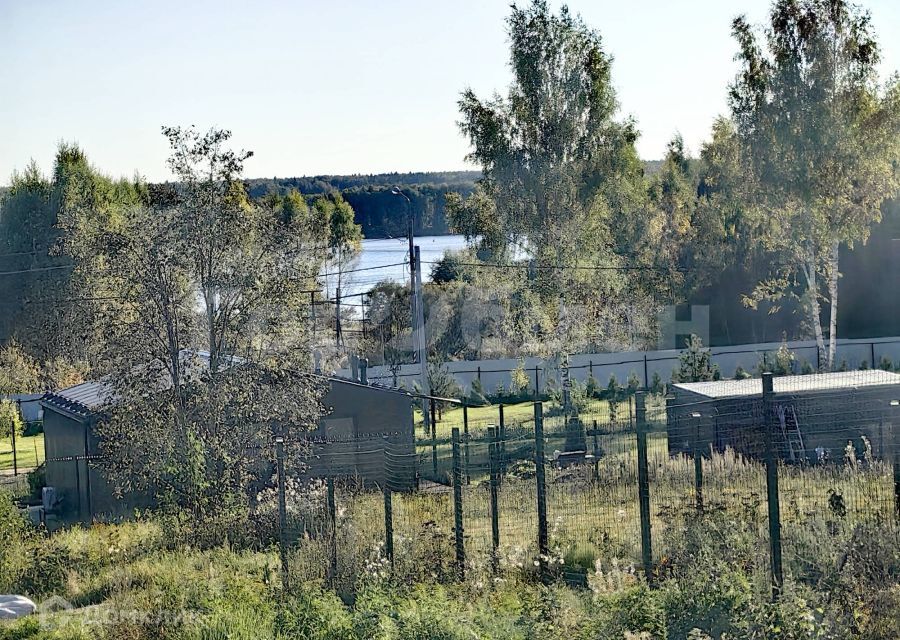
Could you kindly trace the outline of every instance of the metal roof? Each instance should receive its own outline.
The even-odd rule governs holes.
[[[900,384],[900,375],[892,372],[876,369],[867,370],[773,377],[773,392],[778,393],[794,393],[848,390],[860,388]],[[673,384],[673,388],[690,392],[710,398],[722,398],[760,395],[762,391],[762,383],[760,378],[749,378],[741,380],[726,380]]]
[[[94,409],[98,408],[107,402],[111,398],[112,386],[105,382],[99,381],[88,381],[59,391],[53,394],[49,394],[48,398],[59,398],[68,402],[78,404],[89,409]]]
[[[112,385],[105,380],[89,381],[47,394],[42,402],[44,405],[62,409],[70,413],[85,417],[112,401]],[[184,359],[195,357],[200,360],[205,367],[209,368],[210,356],[208,351],[182,350],[181,354]],[[233,362],[244,361],[236,357],[229,357]]]
[[[87,417],[103,406],[112,403],[112,386],[108,381],[87,381],[68,388],[47,394],[43,397],[42,404],[60,409],[80,417]],[[408,391],[383,385],[370,383],[365,385],[357,381],[334,376],[326,376],[315,374],[305,374],[337,383],[372,389],[376,391],[392,393],[413,397]],[[209,362],[209,353],[205,351],[190,352],[199,358],[208,368]],[[236,363],[239,358],[233,358]]]

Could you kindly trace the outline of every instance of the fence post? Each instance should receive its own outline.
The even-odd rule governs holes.
[[[17,453],[16,432],[16,420],[11,420],[11,435],[12,455],[14,476],[18,475]],[[20,420],[22,415],[21,410],[21,401],[20,398],[17,402],[17,410]]]
[[[460,579],[464,578],[465,572],[465,559],[462,494],[462,475],[460,449],[459,443],[460,435],[458,427],[453,427],[452,432],[452,451],[453,467],[452,476],[454,508],[454,524],[456,561]]]
[[[499,404],[499,437],[500,443],[499,452],[500,472],[505,475],[506,469],[506,433],[504,411],[504,404]]]
[[[891,439],[893,459],[894,498],[895,504],[895,515],[898,521],[900,521],[900,400],[893,400],[889,403],[892,409],[891,430]]]
[[[387,446],[389,441],[385,438],[383,453],[384,453],[384,478],[383,487],[384,509],[385,537],[385,553],[393,568],[394,561],[393,526],[392,503],[392,494],[389,479],[388,450]]]
[[[431,419],[431,424],[434,425],[436,424],[436,403],[433,397],[429,399]]]
[[[542,404],[539,400],[534,404],[535,440],[535,454],[537,497],[538,536],[541,570],[543,575],[546,565],[546,561],[549,556],[549,542],[547,516],[546,495],[545,461]]]
[[[652,583],[652,547],[649,478],[646,410],[646,400],[644,392],[639,392],[635,394],[636,410],[636,425],[639,509],[640,514],[642,561],[646,579]]]
[[[330,468],[330,461],[329,463],[329,472],[327,478],[327,506],[330,530],[329,532],[330,552],[328,576],[329,580],[333,581],[337,573],[337,549],[336,526],[336,511],[335,488],[334,478]]]
[[[592,423],[593,427],[593,475],[594,481],[598,481],[599,477],[599,446],[597,429],[598,429],[597,421],[595,418]]]
[[[493,573],[497,572],[499,560],[499,546],[500,542],[499,525],[498,490],[499,478],[499,451],[498,430],[494,427],[489,427],[488,431],[490,440],[489,449],[490,488],[490,506],[492,541],[492,569]]]
[[[772,588],[773,598],[779,598],[783,581],[781,533],[777,458],[775,454],[773,438],[775,421],[773,379],[772,373],[762,373],[763,417],[767,496],[770,545],[770,558],[772,578]]]
[[[696,508],[698,512],[703,512],[703,478],[702,455],[702,449],[700,445],[700,436],[702,416],[699,412],[693,412],[691,415],[695,422],[694,426],[693,451],[695,478],[695,490]]]
[[[432,463],[433,471],[432,482],[438,482],[438,458],[436,438],[436,425],[435,421],[432,421],[430,426],[431,430]]]
[[[286,534],[286,501],[284,461],[284,438],[279,435],[275,437],[278,483],[279,515],[279,550],[281,563],[282,585],[283,593],[287,593],[289,586],[289,579]]]
[[[469,434],[468,411],[468,405],[464,403],[463,406],[463,427],[464,451],[465,481],[467,485],[470,484],[470,455]]]
[[[539,367],[537,364],[535,367],[535,394],[534,398],[537,402],[540,398],[540,390],[539,371]]]

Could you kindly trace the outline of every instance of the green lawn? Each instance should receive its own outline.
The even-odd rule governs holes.
[[[468,419],[470,435],[480,437],[486,435],[487,427],[499,425],[499,404],[480,407],[468,407]],[[507,428],[522,424],[532,424],[534,417],[533,401],[504,405],[504,420]],[[449,438],[453,427],[457,427],[463,432],[463,408],[457,406],[443,411],[438,417],[436,434],[439,439]],[[611,420],[609,403],[605,400],[593,399],[580,412],[581,418],[589,425],[594,419],[601,425],[607,425]],[[618,422],[627,421],[634,412],[634,404],[632,400],[619,403],[616,415]],[[543,403],[545,419],[545,430],[551,430],[553,421],[560,421],[548,416],[558,405],[548,401]],[[431,436],[424,433],[421,410],[415,410],[416,435],[421,439],[427,439]],[[648,419],[652,420],[655,414],[655,406],[648,400]]]
[[[43,433],[28,437],[16,437],[17,460],[19,472],[36,467],[44,460],[45,454]],[[13,469],[13,461],[11,437],[0,438],[0,473],[11,473]]]

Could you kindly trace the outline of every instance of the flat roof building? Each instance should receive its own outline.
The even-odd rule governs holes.
[[[761,457],[765,450],[766,424],[772,429],[772,442],[777,456],[794,463],[842,460],[848,443],[862,455],[865,446],[864,437],[870,444],[874,456],[885,457],[891,449],[891,400],[900,400],[900,374],[881,370],[854,371],[773,377],[772,407],[767,407],[763,400],[762,379],[755,378],[672,384],[667,402],[668,441],[670,454],[691,453],[697,448],[705,454],[730,448],[747,455]]]

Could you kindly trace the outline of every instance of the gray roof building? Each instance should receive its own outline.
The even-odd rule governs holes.
[[[387,447],[402,460],[414,459],[413,411],[414,397],[406,391],[334,377],[316,376],[330,385],[323,400],[328,412],[317,429],[309,434],[311,449],[307,474],[311,476],[358,476],[367,481],[381,483],[386,481],[383,449]],[[134,508],[153,506],[153,496],[133,495],[118,501],[94,460],[100,449],[93,427],[105,406],[115,402],[111,386],[107,381],[89,381],[43,396],[47,486],[53,486],[60,501],[60,515],[64,520],[86,522],[129,514]],[[415,482],[415,464],[392,469],[391,479],[395,488],[407,488]]]

